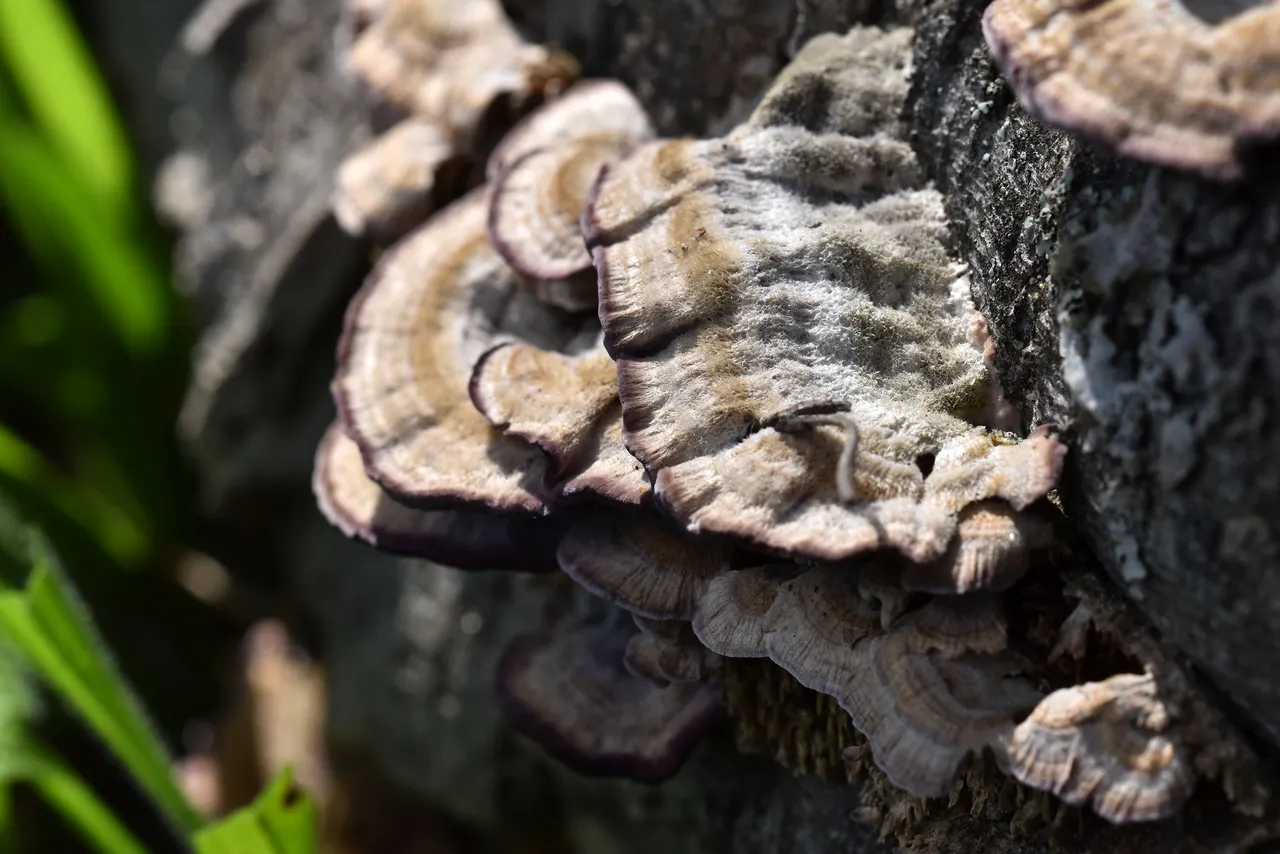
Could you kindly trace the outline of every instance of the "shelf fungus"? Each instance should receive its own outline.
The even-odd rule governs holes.
[[[698,603],[691,623],[694,633],[707,648],[723,656],[734,658],[764,658],[768,656],[765,639],[768,624],[766,619],[784,582],[801,570],[793,565],[772,565],[732,571],[711,579]]]
[[[781,584],[773,603],[764,618],[764,648],[769,658],[787,671],[805,687],[836,697],[848,681],[860,678],[852,651],[856,643],[865,637],[882,632],[879,609],[856,593],[856,569],[823,567],[812,569]]]
[[[1041,696],[1027,680],[1009,675],[1010,665],[1004,656],[992,653],[994,636],[986,620],[952,614],[945,621],[926,609],[906,615],[889,633],[867,638],[853,647],[849,667],[858,674],[833,693],[856,727],[867,736],[873,760],[893,784],[919,797],[939,797],[951,791],[968,756],[995,743],[1013,728],[1016,717],[1031,708]]]
[[[425,218],[439,198],[447,198],[454,182],[439,183],[451,171],[462,173],[466,159],[481,156],[502,123],[513,120],[546,97],[554,96],[577,76],[576,63],[560,52],[521,41],[497,0],[389,0],[367,9],[368,22],[350,45],[347,58],[350,69],[380,97],[403,115],[403,121],[346,158],[337,173],[333,205],[338,222],[347,232],[391,240]]]
[[[688,622],[679,620],[651,620],[635,615],[634,620],[641,631],[629,639],[624,657],[624,664],[633,675],[648,679],[660,687],[673,683],[689,683],[704,680],[720,661],[720,656],[706,649],[694,635]]]
[[[594,80],[579,83],[559,98],[531,114],[510,131],[490,158],[489,173],[494,189],[488,224],[491,243],[514,269],[533,278],[549,280],[562,279],[590,269],[592,262],[579,225],[590,189],[603,165],[617,160],[636,145],[653,137],[654,133],[645,110],[626,87],[614,81]]]
[[[566,55],[548,48],[523,42],[507,18],[498,0],[388,0],[381,12],[353,43],[348,58],[349,66],[377,95],[412,115],[437,122],[450,136],[470,136],[484,114],[501,99],[508,99],[514,109],[547,93],[555,93],[576,75],[576,63]]]
[[[499,569],[536,572],[556,570],[555,550],[564,527],[556,521],[461,510],[422,511],[409,508],[395,502],[366,476],[358,448],[341,430],[339,425],[331,426],[318,448],[313,475],[313,489],[323,516],[346,535],[387,552],[430,559],[463,569]]]
[[[573,525],[563,538],[557,552],[560,568],[581,586],[595,595],[632,613],[654,620],[686,620],[693,617],[696,605],[713,578],[729,571],[730,549],[722,543],[695,538],[668,528],[645,512],[600,512]]]
[[[956,535],[944,556],[930,563],[908,564],[902,569],[901,582],[904,589],[939,594],[963,594],[978,590],[1005,591],[1022,578],[1030,567],[1031,555],[1036,550],[1048,548],[1053,542],[1053,525],[1041,516],[1028,512],[1019,512],[1004,501],[982,501],[964,507],[959,514]]]
[[[1160,699],[1152,675],[1125,674],[1056,691],[1040,702],[1029,716],[1006,737],[996,756],[1014,777],[1028,786],[1052,792],[1074,806],[1091,803],[1094,812],[1115,823],[1155,820],[1173,815],[1191,794],[1196,778],[1170,725],[1170,714]]]
[[[1193,3],[1188,0],[1095,0],[1083,3],[1066,0],[995,0],[986,10],[982,26],[991,51],[1021,103],[1037,118],[1104,143],[1122,154],[1220,179],[1239,179],[1246,173],[1246,150],[1255,144],[1274,142],[1280,135],[1280,3]]]
[[[397,500],[418,507],[473,507],[512,512],[544,512],[542,493],[546,460],[535,446],[496,431],[472,405],[468,388],[475,363],[484,351],[502,340],[522,340],[547,349],[558,349],[577,334],[578,322],[536,300],[491,248],[483,235],[488,191],[482,188],[454,203],[386,252],[349,308],[339,350],[334,392],[345,429],[358,445],[370,476]]]
[[[438,174],[456,153],[455,145],[434,122],[412,119],[406,119],[345,158],[337,170],[332,206],[335,218],[341,227],[350,234],[362,234],[378,239],[392,239],[425,219],[436,205],[434,200]]]
[[[545,350],[525,343],[513,342],[498,345],[485,353],[476,364],[469,386],[473,404],[495,428],[534,444],[547,454],[552,464],[549,474],[560,497],[570,499],[587,494],[619,504],[637,504],[650,492],[648,480],[640,464],[626,450],[621,438],[621,411],[616,392],[616,367],[601,346],[573,354]]]
[[[1022,511],[1055,484],[1064,450],[1053,431],[1040,430],[1018,445],[972,424],[988,403],[988,365],[970,336],[976,313],[948,249],[941,195],[927,188],[898,118],[908,86],[909,32],[855,29],[845,36],[818,36],[785,69],[748,122],[719,140],[669,140],[646,144],[601,174],[583,223],[598,273],[604,344],[617,361],[626,445],[653,476],[657,498],[690,530],[734,535],[770,550],[836,561],[887,547],[923,563],[943,557],[966,505],[995,497]]]
[[[513,639],[498,664],[496,683],[499,702],[512,725],[570,768],[585,774],[624,777],[647,783],[659,783],[675,773],[709,727],[717,721],[722,713],[713,688],[701,682],[680,682],[661,688],[648,678],[635,676],[625,666],[626,649],[637,628],[615,611],[609,615],[571,614],[551,618],[538,632]]]
[[[938,797],[952,790],[967,756],[983,749],[1013,728],[1016,716],[1034,706],[1040,696],[1025,679],[1009,678],[1006,627],[999,603],[993,596],[939,597],[901,617],[886,632],[879,607],[858,592],[857,567],[819,567],[789,578],[770,567],[733,572],[713,580],[700,602],[692,627],[706,646],[729,657],[767,657],[794,676],[801,685],[833,697],[867,739],[873,761],[895,785],[921,797]]]

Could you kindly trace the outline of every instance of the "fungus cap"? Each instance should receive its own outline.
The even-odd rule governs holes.
[[[1238,4],[1194,4],[1177,0],[1100,0],[1086,3],[1075,0],[994,0],[983,15],[983,29],[988,45],[1019,100],[1029,112],[1050,123],[1104,143],[1119,153],[1221,179],[1237,179],[1245,173],[1242,150],[1252,143],[1273,141],[1280,136],[1280,3],[1264,2],[1237,12]]]
[[[348,537],[361,540],[383,551],[424,558],[462,569],[504,569],[518,571],[555,571],[555,549],[563,527],[552,520],[523,518],[460,510],[423,511],[409,508],[395,502],[366,476],[357,446],[335,424],[327,431],[318,448],[313,475],[313,490],[322,514]]]
[[[334,392],[344,428],[359,446],[369,475],[396,499],[415,506],[480,507],[503,511],[541,512],[545,459],[537,448],[496,431],[472,405],[468,388],[474,365],[484,351],[502,340],[523,340],[547,349],[557,349],[576,334],[576,322],[540,303],[517,282],[515,275],[490,248],[483,234],[487,195],[481,188],[446,208],[387,251],[349,308],[340,346]]]
[[[858,595],[856,588],[856,569],[823,567],[809,570],[781,584],[775,599],[765,617],[764,646],[769,658],[788,672],[806,687],[824,694],[836,695],[849,680],[857,679],[854,645],[865,637],[882,632],[878,609]]]
[[[577,75],[576,65],[563,54],[523,42],[509,22],[498,0],[388,0],[384,12],[357,36],[348,54],[349,67],[381,97],[423,120],[432,121],[457,142],[469,145],[485,112],[500,99],[510,100],[516,107],[547,92],[555,92]]]
[[[1094,812],[1115,823],[1156,820],[1174,814],[1190,795],[1196,781],[1182,745],[1168,728],[1168,712],[1161,702],[1152,675],[1121,674],[1099,682],[1086,683],[1052,692],[1005,738],[997,755],[1011,774],[1024,784],[1054,793],[1072,805],[1091,803]]]
[[[395,238],[426,218],[432,207],[432,199],[438,172],[454,154],[454,143],[432,122],[409,119],[401,122],[343,160],[336,174],[332,205],[335,218],[344,230],[353,235],[366,235],[379,239]]]
[[[864,640],[856,646],[854,666],[859,677],[849,680],[835,696],[841,707],[850,714],[854,726],[866,735],[873,760],[893,784],[920,797],[939,797],[951,791],[967,756],[994,742],[1013,728],[1013,717],[1033,706],[1040,696],[1024,679],[1006,677],[1007,665],[1003,657],[970,653],[949,659],[936,652],[912,652],[910,635],[899,630]]]
[[[687,683],[702,681],[719,662],[720,657],[704,647],[693,634],[687,621],[653,621],[637,617],[636,623],[642,631],[632,636],[627,645],[624,662],[629,672],[663,686],[673,683]]]
[[[964,596],[940,596],[932,599],[917,610],[903,617],[895,629],[902,632],[905,638],[904,646],[911,653],[925,653],[936,651],[944,658],[957,658],[969,653],[997,653],[1007,648],[1007,625],[1000,598],[989,594],[973,594]]]
[[[548,351],[523,343],[505,343],[488,350],[476,363],[469,389],[473,404],[494,427],[537,445],[552,459],[552,479],[571,494],[588,491],[618,503],[635,504],[650,491],[642,469],[621,445],[620,412],[616,395],[616,370],[613,362],[600,346],[574,355]]]
[[[495,189],[487,226],[492,244],[514,269],[537,279],[561,279],[589,269],[592,264],[579,225],[589,192],[601,167],[618,159],[631,148],[654,135],[646,113],[628,89],[615,81],[584,81],[518,123],[490,157],[489,174]]]
[[[592,623],[578,616],[551,621],[537,632],[515,638],[502,655],[497,668],[497,694],[501,707],[511,724],[573,770],[583,774],[624,777],[647,783],[659,783],[674,774],[721,712],[714,690],[701,683],[682,683],[660,688],[647,679],[634,676],[625,668],[624,655],[635,627],[617,619]]]
[[[975,311],[948,255],[941,196],[928,189],[898,126],[897,111],[907,90],[909,32],[856,29],[844,37],[822,36],[803,49],[748,123],[721,140],[670,140],[644,146],[603,173],[584,221],[597,269],[606,346],[617,361],[626,445],[652,474],[658,498],[691,530],[733,534],[771,550],[835,560],[889,546],[920,562],[941,557],[956,528],[956,513],[970,502],[997,496],[1020,508],[1044,493],[1055,481],[1061,455],[1036,453],[1057,440],[1048,436],[1026,448],[1007,448],[963,419],[986,407],[987,366],[969,338]],[[847,478],[855,500],[842,501],[839,483]],[[937,461],[927,477],[919,466],[927,457]]]
[[[946,553],[936,561],[923,564],[910,564],[903,568],[901,583],[906,589],[943,595],[968,593],[976,590],[1004,591],[1022,578],[1030,567],[1030,556],[1033,550],[1047,547],[1052,539],[1053,525],[1040,516],[1016,510],[1005,501],[979,501],[964,508],[959,513],[956,535]]]

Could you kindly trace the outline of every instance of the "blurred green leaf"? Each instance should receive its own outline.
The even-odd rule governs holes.
[[[98,798],[94,792],[58,758],[28,743],[25,755],[10,769],[14,776],[25,781],[77,831],[94,849],[105,854],[146,854],[146,849]]]
[[[38,495],[44,498],[53,508],[88,531],[108,554],[124,566],[136,565],[149,547],[148,533],[115,503],[109,500],[84,483],[64,476],[50,465],[39,452],[0,424],[0,485],[17,494]]]
[[[125,132],[117,116],[102,77],[61,0],[5,0],[0,3],[0,55],[29,111],[72,169],[71,179],[83,184],[95,198],[94,207],[108,215],[132,219],[132,161]]]
[[[29,531],[26,538],[31,570],[23,589],[0,592],[0,632],[30,662],[34,669],[88,725],[101,738],[178,831],[189,834],[201,822],[173,780],[169,755],[155,734],[143,710],[116,669],[83,606],[41,535]],[[65,787],[54,792],[70,798],[64,781],[58,781]],[[12,532],[12,520],[3,528]]]
[[[88,190],[66,167],[52,147],[38,132],[11,117],[0,116],[0,198],[25,242],[50,273],[51,282],[65,277],[65,266],[70,265],[85,293],[106,320],[125,349],[138,357],[154,353],[163,345],[170,317],[170,287],[163,270],[133,233],[135,221],[99,213]],[[44,0],[3,0],[0,10]]]
[[[47,803],[94,849],[105,854],[145,854],[145,849],[65,763],[42,746],[28,727],[36,706],[35,696],[14,650],[8,644],[0,644],[0,786],[7,811],[10,786],[15,782],[25,782]],[[19,843],[17,839],[8,839],[11,848]]]
[[[198,854],[315,854],[317,842],[315,805],[309,798],[294,790],[291,769],[285,767],[252,804],[195,834],[192,841]]]

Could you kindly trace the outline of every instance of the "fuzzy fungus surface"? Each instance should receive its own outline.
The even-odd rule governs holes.
[[[918,645],[922,634],[911,629],[912,614],[905,617],[903,625],[856,645],[850,656],[850,669],[858,674],[833,693],[842,708],[849,713],[855,727],[867,737],[872,758],[893,784],[920,797],[939,797],[951,791],[968,756],[991,745],[1012,729],[1017,716],[1033,706],[1040,695],[1025,679],[1008,676],[1012,664],[1002,656],[988,653],[988,634],[974,631],[972,646],[958,654],[955,635],[941,639],[936,649],[923,649]]]
[[[335,218],[344,230],[352,234],[364,234],[378,238],[395,237],[427,217],[430,210],[438,172],[455,153],[455,144],[435,122],[410,118],[399,123],[344,159],[336,175],[332,205]]]
[[[1029,571],[1034,550],[1047,548],[1053,541],[1053,525],[1042,516],[1016,510],[1005,501],[977,501],[959,512],[956,536],[942,558],[929,563],[905,565],[902,570],[901,583],[905,589],[938,594],[964,594],[979,590],[1004,591],[1016,583]]]
[[[836,560],[888,546],[920,562],[940,558],[956,530],[956,513],[970,502],[999,496],[1019,510],[1044,494],[1057,478],[1062,449],[1051,433],[1021,446],[1005,445],[964,419],[978,416],[988,400],[987,366],[969,334],[976,316],[965,283],[947,254],[941,196],[927,188],[898,119],[908,84],[909,32],[856,29],[845,36],[818,36],[784,70],[748,122],[721,139],[649,143],[603,174],[584,222],[597,268],[605,345],[617,360],[626,444],[654,476],[657,495],[688,528],[738,535],[770,549]]]
[[[524,340],[546,349],[559,349],[576,335],[578,321],[539,302],[487,243],[484,227],[489,192],[482,187],[456,202],[386,252],[349,308],[339,351],[334,391],[343,425],[359,447],[371,477],[398,500],[417,506],[480,507],[503,511],[542,512],[546,460],[541,451],[527,442],[494,429],[472,404],[468,389],[474,366],[485,351],[503,340]]]
[[[514,29],[497,0],[389,0],[372,22],[357,38],[350,48],[348,64],[380,97],[418,117],[435,122],[452,136],[469,138],[483,115],[499,98],[508,98],[517,103],[560,88],[576,75],[576,65],[569,57],[544,47],[525,43]]]
[[[983,30],[992,52],[1023,106],[1041,119],[1106,144],[1122,154],[1223,179],[1238,179],[1247,172],[1243,152],[1253,144],[1274,142],[1280,135],[1280,3],[1235,4],[1176,0],[994,0],[983,17]]]

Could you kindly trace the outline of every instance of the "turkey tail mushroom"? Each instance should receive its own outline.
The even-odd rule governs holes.
[[[695,682],[658,687],[649,679],[633,675],[624,664],[627,647],[636,627],[618,618],[592,621],[580,615],[553,619],[535,633],[513,639],[498,662],[496,686],[500,705],[512,725],[574,771],[590,775],[623,777],[646,783],[659,783],[673,775],[722,712],[714,691],[707,685]]]

